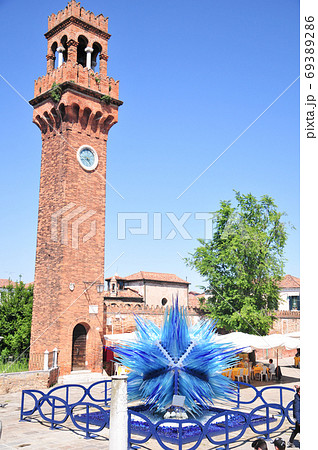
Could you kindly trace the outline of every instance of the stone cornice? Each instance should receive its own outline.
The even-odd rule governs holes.
[[[300,287],[282,287],[281,289],[280,287],[280,292],[300,292]]]
[[[62,94],[67,91],[73,91],[81,93],[90,97],[97,98],[95,99],[100,100],[105,94],[101,92],[93,90],[70,81],[65,81],[59,85]],[[34,108],[48,99],[51,99],[51,90],[49,90],[30,100],[29,102]],[[110,104],[120,106],[124,103],[122,101],[111,97]]]
[[[153,284],[166,285],[173,286],[178,285],[187,286],[191,284],[190,282],[185,281],[181,281],[161,280],[156,280],[148,278],[145,278],[141,279],[132,279],[126,280],[127,286],[128,288],[130,282],[132,286],[135,281],[147,282],[147,284],[148,284],[155,285]]]
[[[281,311],[276,311],[275,314],[277,318],[286,318],[299,319],[300,317],[300,311],[298,310],[279,310]]]
[[[111,35],[88,23],[83,21],[76,17],[72,16],[70,16],[63,21],[58,24],[50,30],[45,33],[44,36],[48,39],[52,37],[59,32],[63,30],[70,24],[75,24],[79,27],[86,31],[90,31],[102,37],[106,40],[108,40],[111,36]]]
[[[136,313],[139,315],[164,315],[167,308],[159,305],[155,306],[146,305],[145,303],[134,302],[130,301],[129,304],[119,303],[114,305],[104,301],[104,310],[109,317],[111,313],[112,315],[120,312],[123,316],[127,314],[127,315],[131,315],[132,313]],[[188,316],[203,316],[202,311],[198,308],[186,307],[187,312]]]

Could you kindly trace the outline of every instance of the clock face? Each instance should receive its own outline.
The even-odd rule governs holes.
[[[77,154],[77,158],[79,163],[84,170],[90,171],[94,170],[97,166],[98,162],[98,156],[96,152],[92,147],[87,145],[83,145],[78,149]]]

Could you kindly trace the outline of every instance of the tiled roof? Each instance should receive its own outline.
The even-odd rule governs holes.
[[[0,288],[3,288],[8,286],[9,285],[15,286],[17,282],[13,282],[12,280],[8,279],[0,279]],[[34,283],[26,283],[25,286],[26,287],[30,286],[30,285]]]
[[[121,277],[116,274],[113,276],[105,278],[105,282],[106,281],[110,280],[114,278],[117,280],[123,280],[127,279],[125,277]]]
[[[5,287],[11,284],[13,284],[12,281],[13,280],[5,279],[0,279],[0,288]]]
[[[286,275],[283,279],[283,280],[278,283],[280,289],[281,288],[300,288],[300,278],[295,277],[291,275]]]
[[[119,290],[117,291],[117,295],[115,296],[111,296],[111,292],[107,291],[104,296],[107,297],[114,299],[117,298],[134,298],[143,299],[143,297],[136,291],[132,289],[128,288],[127,289]]]
[[[125,278],[125,280],[129,281],[142,280],[157,281],[166,282],[179,283],[186,284],[190,284],[190,283],[180,278],[174,274],[163,273],[149,272],[140,271],[140,272],[130,275]]]

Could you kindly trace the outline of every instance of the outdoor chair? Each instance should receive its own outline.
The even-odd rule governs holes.
[[[244,380],[247,384],[249,382],[248,369],[243,369],[243,382]]]
[[[264,367],[261,373],[261,378],[262,382],[264,378],[267,382],[268,380],[268,372],[266,367]]]
[[[272,380],[275,375],[275,373],[269,371],[268,373],[268,377],[270,381]]]
[[[243,375],[244,370],[242,367],[239,372],[236,376],[235,378],[237,378],[237,381],[244,381],[244,373]]]

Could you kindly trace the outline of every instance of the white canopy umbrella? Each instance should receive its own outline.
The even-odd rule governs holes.
[[[136,341],[136,336],[135,332],[131,332],[133,333],[112,334],[104,335],[105,340],[114,341],[112,342],[129,341]]]
[[[295,349],[300,348],[300,331],[296,331],[294,332],[288,333],[284,335],[285,341],[285,345],[286,349]]]
[[[300,348],[300,339],[298,338],[287,336],[285,336],[284,344],[285,348],[289,350],[294,349]]]
[[[290,337],[291,335],[296,336],[296,332],[295,334],[290,333],[290,334],[286,335],[280,334],[274,334],[263,336],[253,335],[245,333],[238,332],[234,332],[226,335],[217,335],[217,341],[221,343],[223,342],[230,343],[237,349],[242,348],[242,352],[250,353],[254,350],[261,349],[277,349],[277,366],[278,364],[278,348],[284,347],[289,350],[292,349],[300,348],[300,339],[296,337]],[[297,332],[299,335],[301,334]]]
[[[238,332],[234,332],[226,335],[218,336],[217,340],[221,343],[221,342],[232,343],[236,349],[244,348],[244,351],[248,353],[253,351],[255,349],[263,349],[278,348],[284,346],[284,339],[283,335],[279,334],[275,334],[263,336],[253,335],[245,333]]]
[[[289,335],[279,334],[273,334],[264,336],[254,335],[249,334],[240,332],[235,332],[225,335],[217,335],[217,341],[221,343],[224,342],[233,344],[234,347],[238,349],[240,348],[244,348],[244,351],[248,353],[256,349],[267,349],[285,347],[289,349],[299,348],[300,343],[300,339]]]
[[[285,334],[283,335],[285,336],[293,338],[297,338],[300,339],[300,331],[296,331],[294,332],[293,332]]]

